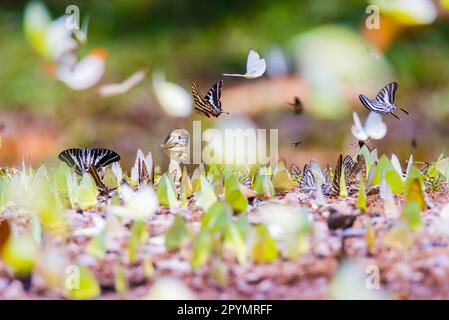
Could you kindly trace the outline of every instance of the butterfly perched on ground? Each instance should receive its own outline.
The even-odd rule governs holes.
[[[332,182],[332,190],[331,194],[335,196],[338,196],[340,193],[340,185],[342,169],[343,159],[341,153],[338,159],[337,164],[334,171],[334,174]]]
[[[357,158],[355,163],[350,156],[345,157],[345,159],[343,162],[344,169],[345,173],[346,184],[349,188],[350,187],[354,185],[359,181],[359,177],[363,177],[362,178],[366,176],[366,161],[363,155],[359,154]],[[345,160],[349,157],[352,161]]]
[[[222,113],[228,113],[222,111],[222,105],[220,99],[221,99],[221,95],[223,80],[221,80],[214,84],[204,97],[202,97],[198,87],[195,81],[192,81],[192,94],[194,99],[195,105],[195,109],[209,118],[210,116],[217,117]]]
[[[74,165],[77,174],[81,175],[85,172],[88,172],[90,168],[93,164],[98,170],[112,163],[120,160],[120,156],[115,152],[111,150],[102,148],[98,148],[90,149],[89,148],[83,149],[72,148],[63,151],[57,156],[60,160],[65,162],[68,166],[73,167]]]
[[[399,120],[401,119],[392,112],[397,108],[398,108],[408,115],[410,114],[405,110],[394,103],[395,98],[395,94],[398,86],[396,82],[393,82],[388,84],[378,93],[376,97],[372,100],[363,95],[359,95],[359,98],[362,103],[368,110],[381,114],[391,114]]]
[[[288,105],[291,106],[294,112],[294,113],[298,115],[302,113],[304,108],[303,109],[303,105],[301,101],[298,97],[294,97],[294,99],[292,103],[289,102]]]
[[[316,190],[317,186],[320,185],[323,195],[330,195],[331,180],[330,182],[330,171],[329,167],[324,173],[318,164],[315,160],[311,160],[310,164],[306,164],[304,167],[303,174],[300,180],[300,186],[301,190],[306,192]]]
[[[295,164],[291,164],[290,169],[290,175],[292,176],[293,180],[297,180],[301,176],[301,172],[300,168],[296,165]]]
[[[185,160],[188,154],[189,141],[190,135],[186,129],[175,129],[169,134],[164,142],[161,146],[164,151],[171,159],[176,161],[181,162]]]
[[[246,72],[245,74],[222,74],[225,76],[243,77],[249,79],[251,79],[259,77],[263,75],[266,69],[266,63],[265,59],[261,58],[259,54],[253,49],[251,49],[248,55],[247,61]]]

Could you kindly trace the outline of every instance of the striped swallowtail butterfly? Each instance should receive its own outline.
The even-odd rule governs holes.
[[[408,115],[410,114],[402,108],[398,107],[394,102],[395,98],[395,94],[398,86],[396,82],[393,82],[388,84],[378,93],[376,97],[372,100],[368,98],[364,95],[359,95],[359,98],[362,103],[368,110],[381,114],[391,114],[399,120],[401,119],[392,112],[397,108],[398,108]]]
[[[201,94],[197,85],[195,81],[192,81],[192,93],[196,107],[195,105],[196,110],[209,118],[210,116],[217,117],[222,113],[227,113],[222,111],[222,105],[220,99],[221,99],[221,95],[223,80],[221,80],[214,84],[203,98]]]
[[[66,163],[69,167],[74,167],[77,174],[81,175],[85,172],[88,172],[90,168],[93,164],[97,170],[106,166],[112,163],[120,160],[120,156],[115,152],[111,150],[101,148],[89,149],[90,148],[82,149],[72,148],[63,151],[59,154],[58,158]]]

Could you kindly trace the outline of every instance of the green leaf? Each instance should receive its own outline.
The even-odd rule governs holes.
[[[204,176],[201,176],[200,181],[200,188],[198,192],[195,196],[196,200],[196,205],[201,208],[204,210],[202,211],[207,211],[217,200],[213,187],[211,186]]]
[[[266,226],[262,224],[258,224],[254,231],[254,237],[252,249],[252,259],[257,263],[270,263],[278,258],[278,251],[277,247],[276,242],[271,236]]]
[[[74,275],[73,284],[72,282],[67,292],[69,298],[75,300],[82,300],[91,299],[97,297],[100,293],[100,288],[94,276],[90,271],[90,270],[83,266],[78,266],[78,274]]]
[[[177,192],[171,180],[166,173],[164,173],[159,180],[157,187],[157,197],[159,201],[160,205],[171,208],[176,206],[178,205],[177,196]]]
[[[97,204],[98,190],[96,185],[90,174],[84,174],[81,180],[78,190],[77,199],[77,203],[80,208],[84,210],[91,208]]]
[[[188,230],[185,222],[183,218],[179,215],[175,215],[175,217],[171,226],[167,231],[165,235],[165,245],[168,250],[177,249],[181,248],[188,238]]]
[[[408,202],[403,209],[402,214],[403,219],[405,219],[411,231],[416,231],[420,230],[423,226],[423,222],[421,218],[419,205],[416,201],[412,200],[413,201]]]
[[[234,212],[246,212],[248,205],[248,200],[243,194],[240,189],[240,183],[235,175],[230,175],[225,182],[225,199],[228,204],[230,204]]]

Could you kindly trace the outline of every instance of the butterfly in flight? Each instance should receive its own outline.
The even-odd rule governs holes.
[[[298,115],[301,114],[302,114],[303,110],[304,110],[303,105],[301,101],[298,97],[294,97],[294,98],[293,102],[289,102],[288,105],[292,107],[294,113]]]
[[[300,140],[296,140],[298,141],[295,141],[291,144],[293,144],[295,148],[299,145],[302,145],[302,141]]]
[[[362,103],[368,110],[381,114],[390,114],[399,120],[401,119],[395,114],[392,112],[397,108],[398,108],[408,115],[410,114],[405,110],[394,103],[395,98],[395,94],[398,86],[396,82],[393,82],[388,84],[378,93],[376,97],[372,100],[368,98],[364,95],[359,95],[359,98]]]
[[[221,99],[221,95],[223,80],[221,80],[214,84],[211,89],[207,92],[206,96],[202,97],[198,87],[195,81],[192,81],[192,94],[194,99],[195,105],[195,109],[209,118],[210,116],[217,117],[222,113],[230,114],[222,111],[222,105],[220,99]]]
[[[253,49],[251,49],[248,55],[247,61],[246,72],[245,74],[222,74],[225,76],[243,77],[249,79],[253,79],[259,77],[263,75],[266,69],[266,63],[265,59],[261,58],[259,54]]]
[[[88,172],[90,167],[94,165],[97,170],[107,166],[112,163],[120,160],[120,156],[115,152],[111,150],[102,148],[98,148],[90,149],[89,148],[83,149],[72,148],[63,151],[59,154],[58,158],[62,161],[64,161],[68,166],[72,167],[74,166],[77,174],[81,175],[85,172]]]

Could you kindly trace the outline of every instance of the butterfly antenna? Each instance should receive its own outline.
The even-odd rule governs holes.
[[[389,113],[392,115],[400,121],[402,120],[396,115],[392,112]]]
[[[408,115],[410,115],[410,113],[402,108],[398,108]]]

